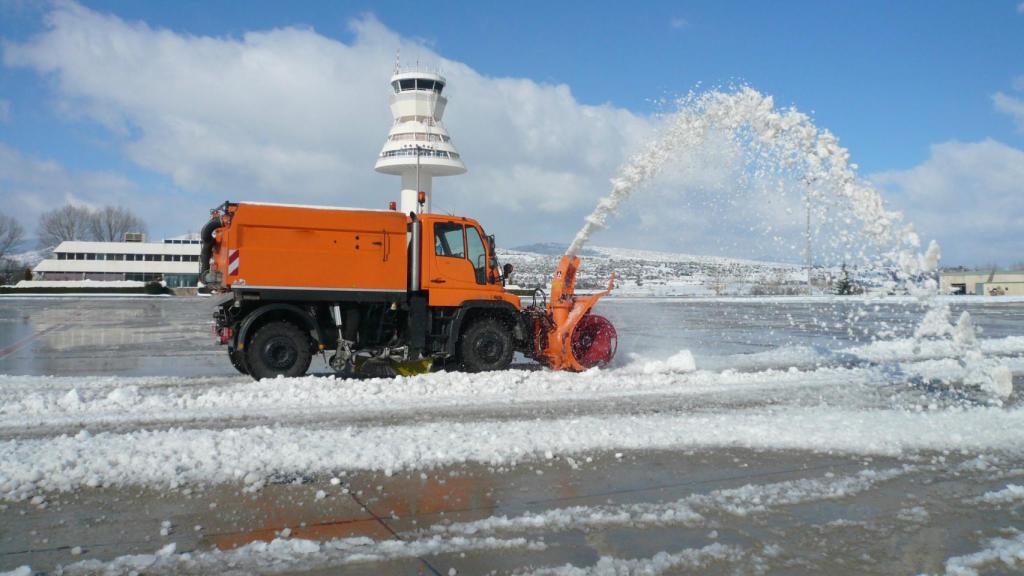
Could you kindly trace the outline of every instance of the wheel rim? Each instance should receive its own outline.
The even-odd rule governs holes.
[[[504,345],[499,335],[489,332],[485,332],[479,336],[474,344],[473,349],[476,356],[482,361],[487,364],[493,364],[499,362],[503,356],[504,352]]]
[[[298,357],[298,351],[291,339],[283,336],[279,336],[270,339],[264,344],[261,350],[261,358],[266,366],[275,370],[283,371],[292,367],[295,363]]]

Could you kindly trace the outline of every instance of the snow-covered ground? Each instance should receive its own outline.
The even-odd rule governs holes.
[[[1024,409],[1017,390],[1024,372],[1024,305],[954,300],[954,318],[966,304],[981,332],[974,341],[956,333],[913,336],[922,311],[911,301],[813,299],[759,302],[710,298],[704,301],[620,300],[600,304],[620,329],[620,358],[611,369],[558,374],[524,365],[496,374],[437,373],[396,379],[343,380],[324,375],[254,382],[234,374],[207,332],[205,303],[201,299],[0,302],[0,385],[0,498],[5,511],[0,568],[63,566],[64,574],[294,572],[339,569],[354,573],[410,572],[410,567],[461,566],[462,573],[621,574],[697,572],[796,573],[844,572],[1005,573],[1024,568],[1019,516],[1024,500]],[[397,535],[315,531],[315,526],[360,523],[369,509]],[[276,493],[288,503],[258,520],[242,520],[248,502],[266,503]],[[147,537],[119,541],[117,525],[153,524]],[[69,515],[96,515],[93,530],[60,524]],[[315,511],[344,505],[351,497],[357,508],[314,522]],[[960,530],[954,544],[915,535],[935,530]],[[453,499],[427,504],[428,494],[441,488]],[[220,366],[209,375],[190,376],[192,366]],[[159,518],[144,516],[152,506],[164,510]],[[915,545],[941,552],[916,556]],[[147,362],[160,355],[160,375]]]
[[[101,288],[139,288],[145,286],[146,282],[136,281],[104,281],[88,280],[62,281],[40,280],[21,280],[14,286],[18,288],[88,288],[92,289]]]

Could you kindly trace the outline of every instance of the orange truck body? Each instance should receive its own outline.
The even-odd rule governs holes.
[[[224,272],[224,283],[228,288],[239,282],[250,287],[277,287],[405,291],[407,286],[408,255],[406,249],[407,217],[397,212],[386,211],[324,209],[309,207],[244,203],[231,212],[233,225],[225,228],[220,243],[224,248],[216,253],[214,269]],[[237,266],[229,265],[229,258],[237,258]]]
[[[232,364],[240,371],[258,378],[304,374],[314,353],[332,354],[327,364],[339,372],[387,360],[393,365],[426,359],[471,370],[490,370],[508,367],[516,350],[555,369],[582,370],[610,359],[614,352],[614,330],[606,321],[599,325],[586,318],[583,334],[576,326],[600,296],[575,297],[573,283],[579,259],[565,257],[556,272],[551,304],[523,307],[519,297],[503,288],[511,268],[499,269],[492,239],[474,219],[442,214],[404,214],[392,211],[249,203],[224,203],[202,230],[201,280],[218,296],[215,305],[216,334],[227,347]]]

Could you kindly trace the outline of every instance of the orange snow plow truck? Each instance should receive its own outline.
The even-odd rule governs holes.
[[[517,351],[551,368],[579,371],[609,364],[616,350],[618,336],[609,320],[590,312],[597,300],[611,291],[613,276],[604,292],[583,296],[574,294],[578,257],[563,256],[552,281],[549,300],[538,287],[529,306],[504,288],[513,266],[498,267],[494,241],[474,219],[437,214],[229,202],[215,210],[202,231],[201,280],[215,295],[215,333],[236,369],[255,378],[305,375],[315,354],[321,354],[335,373],[380,376],[415,373],[438,368],[480,371],[507,369]]]

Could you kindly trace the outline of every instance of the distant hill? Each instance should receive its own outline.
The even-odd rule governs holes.
[[[6,257],[17,262],[19,265],[31,268],[37,265],[37,264],[51,255],[53,247],[49,247],[15,254],[11,254]]]
[[[517,252],[532,253],[555,256],[561,256],[568,249],[568,244],[564,244],[552,242],[545,242],[541,243],[535,243],[512,248],[512,250]],[[597,256],[599,253],[589,248],[584,248],[581,252],[580,256]]]
[[[617,273],[616,293],[620,295],[641,296],[685,296],[783,294],[802,293],[806,291],[806,272],[800,265],[687,254],[593,246],[581,255],[581,265],[577,279],[577,287],[581,289],[603,288],[612,272]],[[523,288],[546,287],[559,258],[564,252],[566,246],[553,243],[543,243],[498,250],[499,261],[513,264],[515,270],[513,279],[515,284]]]

